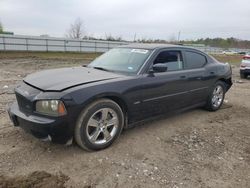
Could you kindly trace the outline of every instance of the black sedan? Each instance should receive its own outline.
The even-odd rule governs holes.
[[[172,45],[140,44],[131,44],[110,50],[96,59],[87,66],[70,68],[64,68],[44,71],[28,75],[23,81],[15,90],[17,102],[12,105],[9,110],[9,115],[15,126],[19,126],[38,138],[50,140],[59,143],[70,143],[74,139],[81,148],[89,150],[98,150],[103,149],[111,145],[119,136],[122,130],[137,122],[160,116],[169,112],[177,111],[197,107],[204,107],[210,111],[215,111],[219,109],[223,102],[225,94],[232,85],[231,78],[231,67],[227,64],[220,63],[212,57],[198,50],[181,46]]]

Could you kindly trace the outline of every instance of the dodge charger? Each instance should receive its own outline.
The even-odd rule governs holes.
[[[203,107],[210,111],[215,111],[219,109],[223,103],[225,94],[232,85],[231,78],[232,73],[230,65],[219,62],[211,56],[195,49],[178,45],[142,44],[130,44],[112,49],[97,58],[87,65],[78,67],[53,69],[31,74],[24,78],[22,82],[15,89],[16,100],[8,110],[10,118],[15,126],[19,126],[29,133],[40,139],[44,139],[63,144],[70,143],[74,140],[80,147],[86,150],[98,150],[106,148],[112,144],[119,136],[123,129],[142,121],[152,118],[156,118],[165,114],[198,107]]]

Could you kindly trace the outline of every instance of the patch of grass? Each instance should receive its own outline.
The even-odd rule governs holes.
[[[0,59],[6,59],[25,58],[33,58],[46,59],[50,59],[69,60],[73,59],[80,60],[90,60],[94,59],[103,53],[91,53],[81,52],[83,53],[77,52],[15,52],[17,51],[10,52],[0,51]]]
[[[238,65],[239,65],[241,61],[243,56],[241,55],[231,55],[217,54],[213,54],[211,55],[219,61],[222,62],[227,62],[231,64]]]

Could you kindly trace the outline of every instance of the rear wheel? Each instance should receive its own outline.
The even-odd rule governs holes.
[[[119,136],[123,128],[124,122],[124,116],[122,111],[119,105],[113,101],[108,99],[100,99],[90,104],[79,116],[75,130],[75,139],[78,145],[82,148],[86,150],[100,150],[105,148],[111,145]]]
[[[211,91],[210,92],[210,93],[207,100],[206,109],[210,111],[215,111],[219,109],[223,103],[226,90],[226,87],[224,82],[220,81],[219,81],[217,82],[216,82]]]

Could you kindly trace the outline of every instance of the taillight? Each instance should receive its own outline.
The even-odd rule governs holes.
[[[243,60],[250,60],[250,56],[243,56]]]

